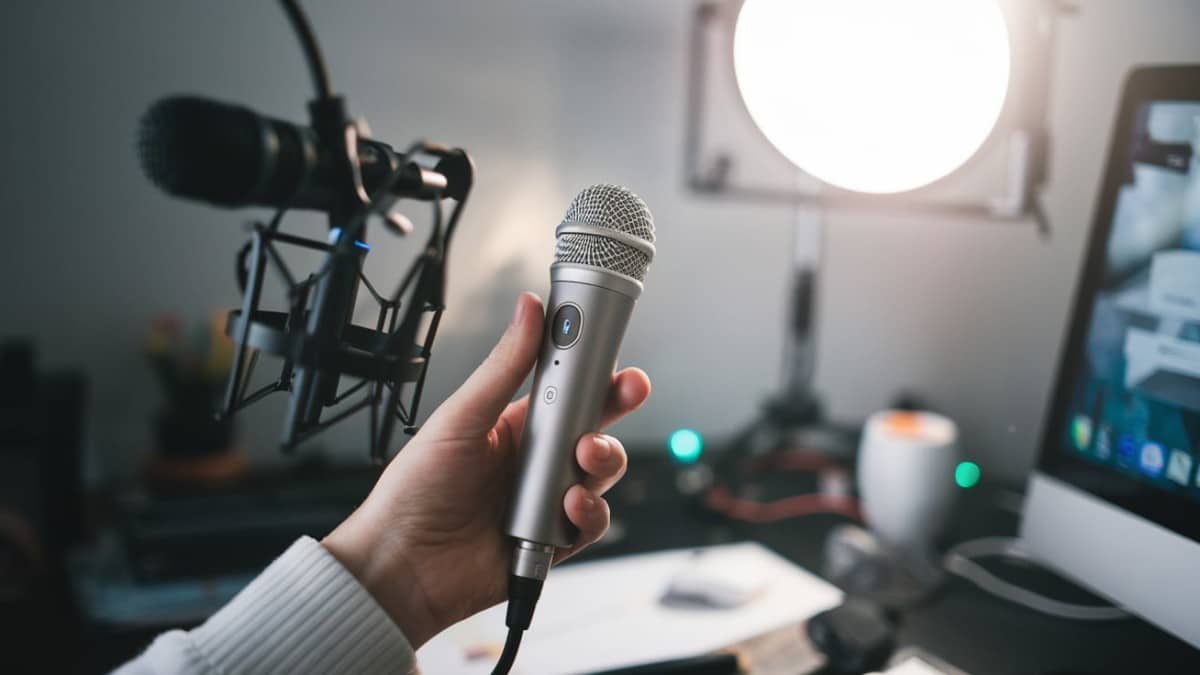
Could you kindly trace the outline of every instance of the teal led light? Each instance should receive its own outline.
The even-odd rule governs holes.
[[[981,471],[979,466],[973,462],[968,461],[964,461],[959,463],[955,469],[954,478],[957,485],[961,488],[970,488],[976,485],[979,481],[981,475]]]
[[[685,428],[676,430],[670,434],[668,441],[669,450],[674,458],[685,463],[691,463],[698,459],[703,449],[703,439],[697,431]]]

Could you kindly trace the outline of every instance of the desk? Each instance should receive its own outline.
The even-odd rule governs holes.
[[[899,633],[899,646],[918,646],[971,673],[1085,673],[1200,672],[1200,652],[1142,621],[1134,619],[1119,622],[1081,623],[1047,617],[991,596],[955,578],[930,603],[906,614]],[[609,494],[614,518],[623,534],[580,553],[576,561],[650,551],[756,539],[783,556],[818,574],[821,570],[824,541],[831,528],[847,520],[837,516],[816,515],[764,526],[732,523],[705,511],[674,488],[679,466],[656,455],[640,454],[632,461],[628,476]],[[985,488],[967,493],[947,540],[953,542],[986,535],[1012,535],[1017,531],[1017,516],[992,507]],[[101,672],[137,654],[155,634],[177,625],[108,627],[90,634],[103,636],[104,644],[89,644],[84,672]],[[1026,573],[1017,581],[1066,599],[1078,599],[1083,593],[1045,573]],[[349,481],[345,492],[361,499],[369,485],[369,480]],[[345,503],[346,514],[352,508],[353,500]],[[325,532],[304,532],[320,538]]]
[[[966,581],[954,578],[928,603],[904,614],[899,634],[899,646],[918,646],[971,673],[1200,673],[1200,651],[1139,619],[1110,622],[1077,622],[1048,617],[984,593]],[[821,571],[824,541],[832,527],[848,521],[842,517],[818,515],[767,525],[731,523],[707,513],[673,488],[679,466],[666,460],[643,457],[632,462],[628,475],[610,496],[613,514],[624,534],[618,541],[592,548],[578,556],[582,560],[661,549],[748,540],[758,541],[816,574]],[[986,484],[966,493],[945,540],[955,542],[987,535],[1015,536],[1019,517],[994,507]],[[1006,570],[1002,573],[1015,581],[1068,600],[1089,597],[1083,592],[1047,573],[1031,570]],[[1200,583],[1199,570],[1190,583]]]

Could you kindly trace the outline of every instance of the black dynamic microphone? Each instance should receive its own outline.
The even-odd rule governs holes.
[[[189,96],[163,98],[151,106],[141,119],[137,147],[142,168],[151,181],[167,193],[226,207],[261,206],[332,211],[346,192],[339,182],[347,148],[325,146],[314,129],[263,116],[248,108]],[[407,159],[383,142],[360,138],[357,142],[357,157],[363,188],[372,195],[399,169],[403,169],[390,188],[392,195],[421,199],[445,198],[460,199],[469,188],[469,179],[463,175],[461,159],[452,151],[424,144],[420,149],[424,156]]]

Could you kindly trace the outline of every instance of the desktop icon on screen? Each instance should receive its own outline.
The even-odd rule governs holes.
[[[1095,452],[1098,459],[1107,460],[1112,456],[1112,435],[1111,428],[1107,425],[1102,425],[1099,430],[1096,437]]]
[[[1171,480],[1185,486],[1188,484],[1192,466],[1192,459],[1190,455],[1183,451],[1178,449],[1172,449],[1166,469],[1166,476]]]
[[[1165,465],[1165,454],[1161,445],[1151,441],[1147,441],[1142,447],[1139,458],[1139,464],[1142,471],[1151,476],[1157,476],[1161,474]]]
[[[1122,435],[1119,440],[1117,448],[1117,461],[1119,465],[1126,466],[1132,466],[1136,464],[1135,459],[1137,452],[1136,440],[1131,435]]]
[[[1076,449],[1082,452],[1086,452],[1090,445],[1093,426],[1091,418],[1082,414],[1077,414],[1074,418],[1071,427],[1071,435]]]

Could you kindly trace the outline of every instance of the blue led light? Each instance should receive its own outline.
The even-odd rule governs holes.
[[[695,430],[684,428],[671,433],[668,440],[668,447],[673,457],[681,462],[688,463],[695,462],[701,455],[703,448],[703,440],[701,435]]]
[[[336,244],[340,239],[343,232],[341,228],[334,227],[329,232],[329,240],[330,244]],[[371,250],[369,245],[362,241],[354,240],[354,245],[359,248],[367,251]]]

